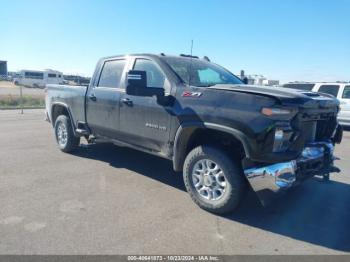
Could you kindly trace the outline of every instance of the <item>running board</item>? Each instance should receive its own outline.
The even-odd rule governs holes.
[[[79,121],[78,120],[77,127],[75,130],[75,131],[77,134],[85,136],[90,134],[91,133],[87,130],[89,130],[85,122]]]
[[[87,130],[83,129],[77,129],[74,131],[78,134],[83,135],[89,135],[89,132]]]

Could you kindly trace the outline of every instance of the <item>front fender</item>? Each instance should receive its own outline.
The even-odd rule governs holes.
[[[252,147],[246,135],[242,132],[236,129],[235,129],[221,125],[216,124],[207,122],[191,122],[180,125],[176,133],[174,141],[173,156],[173,167],[175,171],[181,171],[183,166],[184,161],[186,157],[186,151],[188,142],[190,138],[194,131],[198,129],[208,129],[215,130],[230,134],[236,139],[242,143],[245,153],[246,157],[249,157],[252,151]]]

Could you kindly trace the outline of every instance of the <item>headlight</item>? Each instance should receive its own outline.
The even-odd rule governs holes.
[[[285,120],[289,120],[293,118],[296,114],[298,109],[294,108],[275,107],[264,107],[260,110],[263,115],[268,117],[272,119]]]
[[[284,130],[280,128],[276,128],[275,131],[274,137],[273,152],[283,152],[287,150],[291,143],[290,140],[292,133],[290,130]]]
[[[262,111],[261,111],[264,115],[268,116],[281,115],[287,115],[292,114],[293,111],[290,109],[274,108],[262,108]]]

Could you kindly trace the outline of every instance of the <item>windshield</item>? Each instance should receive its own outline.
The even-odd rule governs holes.
[[[200,87],[207,87],[212,86],[218,84],[243,84],[241,80],[230,72],[223,68],[215,64],[202,60],[196,58],[176,57],[162,57],[165,61],[172,69],[182,80],[184,83]]]

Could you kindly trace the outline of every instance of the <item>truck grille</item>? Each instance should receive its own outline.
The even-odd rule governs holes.
[[[312,142],[323,141],[330,139],[337,125],[336,114],[333,112],[329,113],[323,113],[313,114],[303,113],[298,117],[299,119],[297,126],[296,125],[297,129],[301,131],[300,133],[304,138],[306,143]]]

